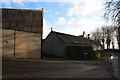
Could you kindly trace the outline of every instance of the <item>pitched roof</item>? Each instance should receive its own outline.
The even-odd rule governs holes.
[[[76,36],[68,34],[58,32],[52,31],[50,32],[56,34],[57,37],[64,42],[67,43],[79,44],[88,45],[101,45],[101,44],[93,40],[88,39],[78,36]]]

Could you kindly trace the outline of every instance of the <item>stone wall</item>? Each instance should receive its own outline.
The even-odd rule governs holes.
[[[118,41],[119,49],[120,51],[120,27],[119,25],[118,32],[118,37],[119,41],[118,39],[119,43]]]
[[[65,46],[63,42],[53,33],[50,33],[47,38],[43,41],[43,54],[47,56],[61,57],[65,57]]]
[[[118,56],[118,77],[120,80],[120,53]]]

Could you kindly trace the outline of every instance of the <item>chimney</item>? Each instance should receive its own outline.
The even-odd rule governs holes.
[[[83,37],[85,37],[85,31],[83,31]]]
[[[88,39],[90,39],[90,34],[88,34]]]

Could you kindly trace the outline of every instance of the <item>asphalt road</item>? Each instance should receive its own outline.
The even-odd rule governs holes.
[[[105,60],[100,60],[94,61],[96,60],[86,61],[72,60],[56,59],[52,59],[36,60],[20,59],[9,59],[5,58],[1,61],[3,62],[2,71],[3,69],[2,73],[3,71],[2,77],[5,78],[113,78],[111,68],[111,64]]]

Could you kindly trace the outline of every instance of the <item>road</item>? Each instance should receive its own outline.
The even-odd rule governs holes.
[[[85,61],[75,60],[53,59],[54,60],[50,59],[46,59],[40,60],[34,59],[36,60],[24,59],[9,59],[5,58],[1,61],[3,61],[3,73],[2,77],[5,78],[113,78],[111,70],[111,64],[105,60],[97,60]]]

